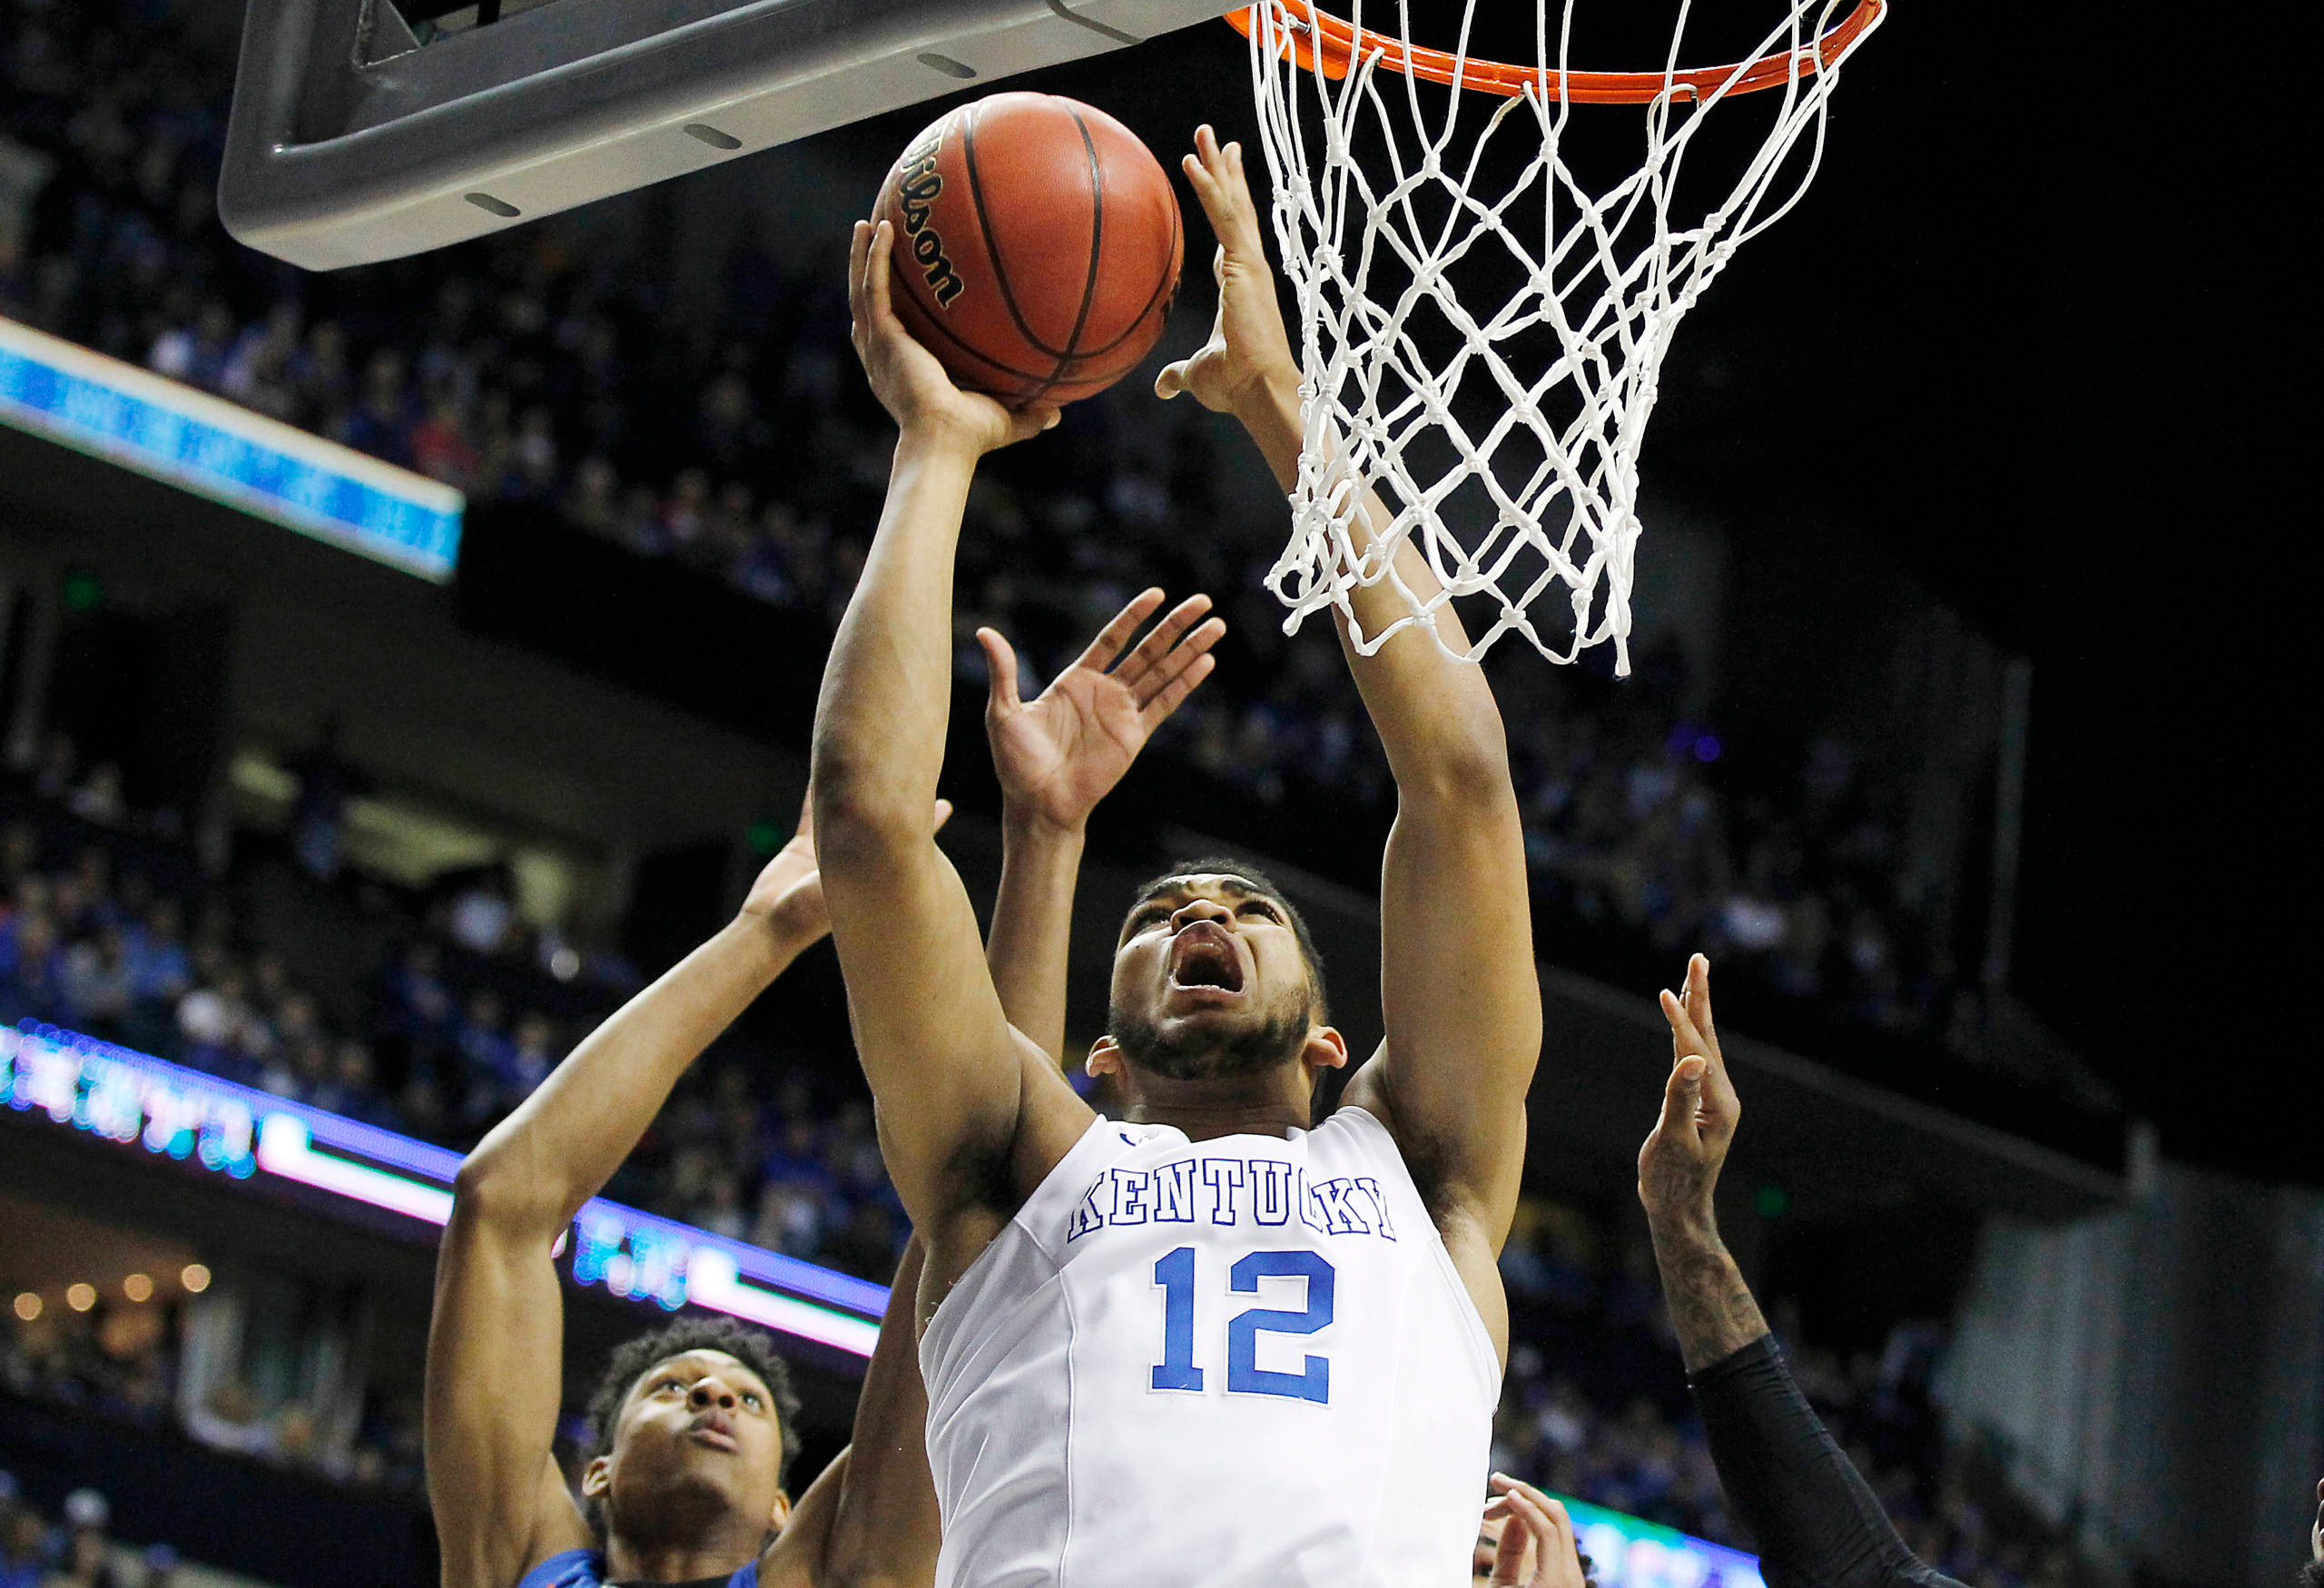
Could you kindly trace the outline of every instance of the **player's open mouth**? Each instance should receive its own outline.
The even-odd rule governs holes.
[[[699,1419],[688,1431],[688,1436],[713,1448],[731,1453],[739,1449],[739,1445],[725,1419],[715,1415]]]
[[[1239,952],[1226,932],[1215,924],[1197,922],[1180,931],[1171,946],[1170,985],[1173,991],[1198,990],[1237,994],[1244,990],[1244,972]]]

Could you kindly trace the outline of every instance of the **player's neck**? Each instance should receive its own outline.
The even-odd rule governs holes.
[[[1131,1123],[1156,1123],[1177,1128],[1195,1142],[1239,1133],[1283,1137],[1310,1125],[1312,1106],[1303,1069],[1288,1065],[1274,1072],[1246,1077],[1176,1080],[1133,1070],[1124,1077],[1128,1096],[1124,1116]]]
[[[681,1583],[725,1579],[758,1556],[764,1542],[764,1527],[753,1528],[744,1519],[730,1517],[682,1542],[665,1538],[639,1541],[615,1535],[608,1538],[605,1553],[606,1581],[619,1584]]]

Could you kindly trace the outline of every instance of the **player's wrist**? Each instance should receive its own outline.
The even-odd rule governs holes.
[[[1004,837],[1011,842],[1054,848],[1069,847],[1077,850],[1086,838],[1088,811],[1071,816],[1045,808],[1037,799],[1015,798],[1004,794],[1003,809]]]
[[[739,952],[748,955],[754,972],[770,983],[799,955],[829,931],[820,909],[810,914],[780,902],[763,911],[744,910],[739,912],[724,931]]]
[[[989,435],[990,427],[973,418],[933,408],[913,410],[901,419],[895,461],[899,469],[908,463],[948,465],[972,469],[982,455],[1006,439]]]
[[[1301,376],[1297,367],[1286,361],[1262,370],[1237,391],[1230,407],[1236,418],[1248,428],[1265,427],[1276,428],[1288,421],[1295,429],[1301,410],[1300,387]]]

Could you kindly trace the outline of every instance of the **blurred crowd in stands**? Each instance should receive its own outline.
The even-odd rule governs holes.
[[[182,1581],[178,1553],[165,1543],[153,1543],[139,1550],[117,1543],[112,1536],[112,1508],[105,1495],[94,1488],[76,1488],[68,1494],[53,1523],[24,1497],[15,1475],[0,1469],[0,1588],[171,1588]]]
[[[851,591],[885,479],[888,429],[850,364],[841,271],[787,267],[754,230],[742,232],[714,300],[683,291],[655,259],[572,244],[554,224],[527,226],[443,254],[312,276],[231,243],[216,222],[212,197],[231,70],[156,14],[0,0],[0,147],[13,148],[22,224],[0,230],[0,311],[461,487],[475,501],[537,503],[583,532],[686,563],[767,601],[830,623]],[[1788,764],[1740,773],[1714,727],[1685,719],[1683,665],[1661,651],[1620,686],[1523,656],[1502,677],[1541,912],[1570,929],[1575,952],[1669,956],[1682,945],[1717,953],[1730,999],[1763,995],[1758,1029],[1781,1037],[1786,1005],[1818,1033],[1832,1025],[1942,1040],[1979,1013],[1945,922],[1901,886],[1896,790],[1877,786],[1844,742],[1826,737]],[[1223,500],[1210,428],[1187,405],[1156,403],[1133,383],[1072,409],[1037,461],[997,457],[972,499],[960,582],[960,669],[982,678],[970,631],[992,622],[1027,653],[1034,686],[1071,656],[1095,623],[1147,582],[1213,592],[1236,629],[1216,677],[1168,727],[1157,755],[1178,755],[1262,801],[1384,802],[1387,772],[1333,646],[1317,632],[1287,640],[1262,579],[1280,540],[1268,499]]]

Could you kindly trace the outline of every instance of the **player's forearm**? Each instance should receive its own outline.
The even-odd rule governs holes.
[[[880,527],[827,663],[816,720],[813,750],[814,819],[827,878],[845,872],[852,855],[866,838],[926,834],[942,761],[950,710],[952,584],[959,531],[977,456],[956,441],[907,431],[899,440]]]
[[[1235,416],[1261,452],[1279,487],[1286,495],[1296,488],[1304,439],[1304,425],[1298,374],[1295,369],[1280,370],[1273,377],[1256,383],[1235,407]]]
[[[1735,1517],[1757,1542],[1767,1579],[1805,1588],[1962,1588],[1914,1554],[1881,1509],[1880,1502],[1807,1403],[1770,1338],[1760,1337],[1705,1366],[1689,1364],[1689,1380],[1711,1455]]]
[[[1339,628],[1344,653],[1407,804],[1441,796],[1452,801],[1502,797],[1507,784],[1506,734],[1482,668],[1455,661],[1423,631],[1408,630],[1366,656],[1356,652],[1344,619]],[[1260,385],[1235,411],[1286,493],[1295,488],[1305,434],[1298,390],[1288,375]],[[1354,587],[1347,596],[1356,623],[1366,636],[1375,636],[1442,592],[1443,587],[1417,547],[1407,540],[1395,555],[1395,577]],[[1363,509],[1349,525],[1350,543],[1361,557],[1393,518],[1375,491],[1364,490]],[[1434,611],[1437,636],[1453,651],[1465,651],[1469,642],[1458,616],[1448,603]]]
[[[630,1153],[687,1068],[805,946],[787,941],[763,919],[741,915],[598,1026],[470,1155],[459,1174],[459,1194],[485,1218],[527,1234],[551,1235],[603,1187]]]
[[[879,1339],[861,1388],[844,1479],[818,1588],[921,1588],[932,1580],[940,1538],[940,1523],[926,1446],[927,1398],[916,1356],[915,1319],[924,1264],[924,1245],[915,1233],[901,1259]]]
[[[1649,1228],[1669,1313],[1689,1372],[1724,1359],[1770,1331],[1737,1265],[1718,1234],[1715,1218],[1708,1208],[1649,1212]]]
[[[1062,1060],[1072,907],[1086,834],[1081,829],[1064,830],[1028,812],[1005,812],[1003,867],[987,944],[988,965],[1008,1021],[1053,1059]]]

